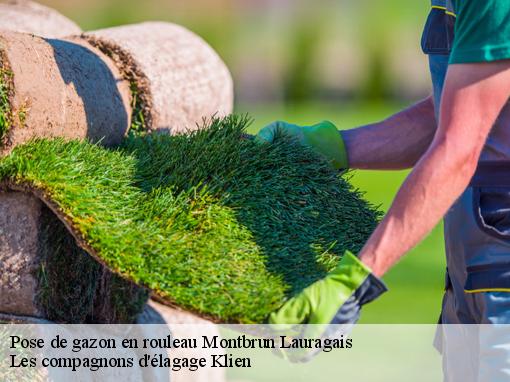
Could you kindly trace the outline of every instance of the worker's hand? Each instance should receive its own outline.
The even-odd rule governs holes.
[[[259,131],[256,138],[258,141],[272,143],[275,138],[279,133],[287,135],[295,138],[302,144],[310,147],[330,161],[331,165],[337,169],[348,169],[348,159],[344,141],[340,133],[332,123],[328,121],[324,121],[312,126],[299,126],[280,121],[277,121],[265,127]]]
[[[359,318],[361,307],[365,304],[374,300],[387,290],[385,284],[372,274],[371,270],[367,267],[351,253],[347,251],[340,261],[337,267],[324,278],[316,282],[305,289],[298,295],[290,299],[277,311],[270,314],[268,321],[271,324],[278,324],[277,331],[286,331],[293,336],[310,339],[339,337],[341,335],[347,334]],[[307,361],[322,349],[318,349],[281,349],[285,357],[293,361]],[[301,324],[298,331],[294,328],[297,324]]]

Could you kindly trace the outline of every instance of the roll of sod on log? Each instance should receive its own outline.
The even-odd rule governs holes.
[[[349,183],[347,178],[333,171],[323,159],[282,135],[272,146],[243,139],[247,122],[244,118],[230,117],[223,120],[214,120],[210,127],[185,135],[150,134],[143,137],[130,136],[122,146],[114,150],[78,141],[44,140],[17,147],[9,156],[0,159],[0,182],[6,190],[28,192],[46,205],[45,214],[35,213],[34,222],[26,221],[26,211],[19,217],[14,210],[1,213],[0,227],[26,227],[26,233],[10,232],[0,264],[21,264],[15,257],[23,254],[25,264],[35,264],[37,278],[31,279],[34,269],[25,266],[3,272],[1,280],[12,280],[0,292],[0,310],[11,298],[13,309],[18,311],[23,300],[31,310],[33,291],[21,293],[24,282],[17,289],[12,287],[19,278],[30,279],[32,285],[42,285],[46,294],[38,294],[42,305],[57,310],[56,317],[65,317],[75,307],[59,295],[61,287],[69,297],[77,287],[83,299],[79,306],[94,306],[94,293],[86,293],[97,278],[84,252],[79,250],[63,251],[55,249],[66,247],[54,238],[49,240],[45,229],[39,229],[38,237],[26,236],[36,228],[38,216],[63,225],[57,226],[72,232],[77,244],[98,262],[123,278],[148,289],[162,302],[219,322],[261,323],[288,299],[322,277],[335,266],[346,249],[357,253],[375,227],[379,214]],[[128,304],[123,285],[120,294],[110,291],[124,304]],[[29,206],[29,200],[9,205]],[[17,299],[10,290],[18,291]],[[51,227],[47,222],[40,227]],[[51,276],[53,283],[45,281]]]
[[[31,1],[25,0],[10,0],[0,2],[0,30],[6,30],[29,33],[48,38],[56,38],[79,34],[81,30],[79,26],[55,10]]]
[[[84,138],[107,145],[119,144],[126,134],[130,124],[130,108],[131,96],[128,82],[124,80],[109,58],[83,40],[74,37],[62,40],[41,38],[33,35],[2,31],[0,37],[0,135],[1,141],[0,154],[4,154],[17,145],[35,137]]]
[[[219,56],[204,40],[181,26],[160,22],[149,22],[138,24],[111,28],[85,33],[84,38],[114,60],[126,80],[130,82],[133,93],[133,110],[132,127],[134,131],[161,131],[173,134],[193,129],[202,124],[203,119],[230,114],[233,108],[233,83],[229,71]]]

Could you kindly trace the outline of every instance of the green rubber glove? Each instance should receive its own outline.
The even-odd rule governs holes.
[[[279,330],[286,330],[295,337],[314,338],[325,338],[347,333],[358,320],[363,305],[374,300],[387,290],[385,284],[379,279],[355,256],[347,251],[339,262],[338,266],[325,277],[304,289],[300,294],[290,299],[278,310],[270,314],[268,324],[277,324]],[[307,360],[318,351],[305,351],[301,350],[287,351],[286,358],[299,361]],[[297,324],[301,324],[298,332],[294,329]]]
[[[344,141],[340,133],[335,126],[335,125],[328,121],[324,121],[312,126],[300,126],[291,124],[281,121],[277,121],[261,129],[257,135],[256,140],[263,142],[272,143],[279,132],[286,135],[296,138],[301,144],[310,147],[330,161],[330,162],[335,169],[348,169],[348,158]]]

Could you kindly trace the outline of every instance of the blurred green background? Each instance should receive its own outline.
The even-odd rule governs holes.
[[[171,21],[187,27],[202,36],[223,58],[232,72],[236,89],[236,111],[251,114],[255,119],[252,132],[275,119],[283,119],[298,123],[313,123],[327,118],[343,129],[382,119],[430,92],[426,58],[419,48],[420,35],[428,11],[429,1],[389,0],[104,0],[39,0],[73,19],[85,30],[89,30],[149,20]],[[444,259],[441,228],[439,226],[427,239],[385,277],[391,291],[363,311],[363,323],[435,323],[439,314],[443,283]],[[407,172],[375,172],[356,172],[352,181],[365,192],[368,199],[386,210]]]

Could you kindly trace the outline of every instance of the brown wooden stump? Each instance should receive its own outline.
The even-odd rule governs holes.
[[[126,79],[131,83],[137,103],[133,108],[135,113],[133,119],[138,118],[137,112],[142,116],[141,129],[162,131],[174,134],[189,130],[195,129],[197,124],[202,125],[202,119],[216,115],[220,116],[232,113],[233,106],[233,85],[229,71],[221,59],[208,44],[199,37],[181,26],[160,22],[143,23],[88,32],[83,35],[90,43],[112,58]]]

